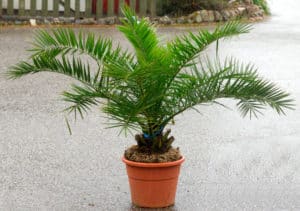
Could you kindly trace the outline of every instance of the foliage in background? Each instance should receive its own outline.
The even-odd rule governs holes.
[[[168,3],[163,6],[163,10],[164,14],[179,15],[184,15],[189,14],[197,10],[205,9],[208,10],[217,10],[219,11],[225,9],[228,5],[229,0],[170,0],[172,1],[168,1]]]
[[[259,6],[263,9],[266,14],[270,14],[270,10],[268,5],[267,0],[253,0],[253,3]]]
[[[243,0],[236,1],[224,0],[171,0],[164,4],[163,9],[164,14],[174,15],[177,16],[189,14],[197,10],[203,10],[201,9],[210,10],[215,10],[220,11],[227,8],[230,4],[228,3],[233,2],[231,3],[243,2]],[[266,14],[270,14],[270,10],[268,6],[267,0],[252,0],[254,4],[258,5],[259,6],[263,9]]]
[[[261,78],[252,64],[246,64],[232,58],[227,59],[223,62],[218,59],[211,59],[206,56],[204,50],[214,42],[249,32],[251,26],[237,22],[230,22],[211,31],[201,30],[196,33],[188,33],[166,43],[160,43],[154,26],[144,18],[139,21],[133,11],[125,6],[123,25],[118,27],[131,44],[134,49],[133,53],[119,46],[113,47],[112,40],[108,38],[98,37],[91,33],[87,35],[82,33],[76,34],[70,29],[60,28],[49,33],[48,31],[39,31],[35,38],[30,61],[23,61],[16,65],[8,72],[8,76],[14,79],[30,74],[46,71],[66,75],[78,80],[80,85],[76,84],[72,85],[72,89],[63,93],[64,100],[72,104],[65,110],[83,116],[92,106],[101,105],[103,110],[111,119],[111,127],[120,127],[125,130],[137,130],[143,133],[135,137],[140,148],[146,148],[153,152],[167,152],[175,138],[169,137],[170,131],[164,132],[166,126],[173,121],[176,116],[189,109],[198,109],[194,106],[201,104],[221,104],[216,99],[229,98],[237,100],[237,106],[243,115],[257,116],[267,105],[282,115],[285,109],[293,106],[288,94],[269,81]],[[81,57],[82,53],[89,56],[98,64],[97,69],[92,69],[85,57]]]

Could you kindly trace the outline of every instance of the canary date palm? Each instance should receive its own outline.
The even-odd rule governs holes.
[[[82,116],[93,106],[101,105],[103,111],[112,119],[110,123],[112,127],[119,127],[125,130],[137,130],[142,133],[135,137],[139,147],[145,147],[154,152],[165,152],[170,148],[174,139],[170,134],[170,130],[165,131],[165,127],[179,114],[200,104],[207,103],[218,103],[216,99],[229,98],[237,100],[237,106],[243,115],[257,116],[267,105],[282,115],[285,110],[293,107],[289,94],[279,88],[274,84],[258,76],[256,69],[253,65],[242,63],[232,58],[222,61],[205,56],[205,49],[212,43],[248,32],[252,26],[238,22],[230,22],[218,27],[214,31],[202,30],[196,33],[190,33],[177,37],[173,40],[165,43],[161,43],[156,33],[154,25],[144,18],[140,19],[127,7],[123,8],[124,17],[118,29],[128,39],[134,50],[122,49],[120,45],[114,47],[111,38],[96,37],[92,32],[86,35],[81,32],[77,34],[70,29],[58,29],[51,31],[41,30],[36,34],[32,53],[29,61],[23,61],[12,67],[8,72],[8,76],[13,79],[29,74],[46,71],[63,74],[76,79],[81,83],[72,85],[72,89],[63,93],[63,99],[71,104],[65,111],[78,113]],[[97,69],[91,68],[81,56],[83,54],[90,56],[97,64]]]

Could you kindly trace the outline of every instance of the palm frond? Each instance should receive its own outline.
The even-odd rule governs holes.
[[[141,64],[147,61],[153,61],[153,58],[157,58],[160,54],[158,46],[159,42],[155,29],[151,23],[144,18],[140,19],[135,15],[134,11],[127,6],[123,7],[123,12],[125,17],[122,21],[123,25],[119,26],[118,28],[127,38],[135,49],[137,58],[140,64]]]
[[[256,68],[250,64],[243,64],[233,59],[228,59],[222,66],[218,61],[214,63],[210,61],[206,61],[206,66],[202,65],[200,67],[194,66],[192,71],[194,75],[182,73],[178,75],[170,88],[166,99],[173,99],[171,100],[165,101],[166,108],[176,108],[168,113],[169,117],[165,120],[168,122],[180,113],[196,105],[209,102],[213,102],[217,99],[222,98],[230,98],[239,100],[237,105],[243,115],[257,116],[266,106],[269,106],[275,110],[278,114],[284,114],[284,109],[291,109],[293,106],[293,101],[289,96],[289,94],[283,91],[274,84],[266,80],[260,78],[257,74]]]
[[[75,120],[77,116],[77,113],[79,113],[82,119],[84,117],[83,113],[88,113],[91,107],[96,105],[99,104],[99,100],[97,99],[104,98],[105,94],[98,90],[96,90],[88,86],[80,86],[72,84],[72,92],[68,92],[68,91],[63,92],[63,100],[67,102],[72,103],[73,104],[64,110],[70,112],[68,113],[74,112],[75,116]]]
[[[52,30],[50,34],[47,30],[41,30],[36,33],[34,42],[34,48],[30,49],[34,54],[32,55],[33,57],[37,55],[46,54],[54,58],[55,57],[60,54],[64,55],[68,53],[74,54],[75,52],[80,53],[85,53],[89,55],[97,61],[99,61],[105,57],[106,55],[111,53],[112,49],[112,41],[109,39],[98,37],[100,38],[96,38],[94,34],[90,33],[86,36],[81,31],[77,36],[74,31],[70,29],[58,28],[60,29]]]
[[[77,58],[76,59],[74,55],[71,59],[66,58],[66,56],[62,56],[60,60],[55,58],[47,57],[47,55],[41,55],[32,58],[32,64],[24,61],[16,65],[11,67],[11,69],[7,72],[7,76],[12,79],[20,78],[25,75],[32,74],[40,72],[53,72],[63,74],[74,78],[80,81],[85,84],[92,86],[96,84],[98,80],[99,74],[92,75],[90,68],[88,64],[84,64],[81,59]]]
[[[212,33],[207,30],[199,30],[198,34],[190,33],[181,37],[177,37],[175,40],[168,43],[168,47],[172,54],[174,63],[179,67],[178,70],[179,70],[183,67],[188,66],[194,60],[196,56],[212,43],[221,39],[228,38],[250,32],[251,25],[247,24],[243,24],[236,21],[231,22],[227,23],[223,26],[217,27]]]
[[[104,64],[116,61],[121,62],[133,63],[135,58],[132,54],[127,51],[122,51],[120,46],[113,48],[111,39],[101,37],[97,37],[92,33],[85,34],[80,31],[77,35],[73,30],[69,29],[59,28],[60,29],[53,30],[49,32],[45,30],[38,31],[35,36],[34,47],[29,51],[33,51],[32,58],[43,55],[43,56],[51,58],[55,58],[60,55],[63,57],[68,54],[72,56],[77,55],[86,54],[90,56],[98,65],[100,71],[102,69]]]

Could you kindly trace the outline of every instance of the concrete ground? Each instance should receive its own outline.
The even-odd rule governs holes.
[[[271,2],[274,16],[264,22],[255,24],[252,33],[221,44],[221,56],[231,55],[246,61],[253,61],[259,68],[260,74],[274,81],[291,93],[296,100],[296,110],[287,112],[287,116],[278,116],[272,111],[268,110],[257,120],[242,119],[236,110],[233,101],[224,101],[234,110],[227,110],[218,106],[200,106],[202,116],[190,110],[177,118],[176,124],[173,128],[173,133],[176,138],[175,146],[179,146],[187,159],[182,168],[178,189],[176,205],[168,210],[184,211],[213,210],[300,210],[300,112],[299,108],[300,94],[300,21],[298,11],[300,4],[299,0],[277,0]],[[61,110],[66,107],[65,103],[59,100],[59,93],[68,88],[72,81],[68,78],[52,74],[45,73],[26,77],[15,81],[8,81],[0,75],[0,210],[95,210],[112,211],[141,210],[131,206],[129,189],[124,166],[120,159],[125,148],[134,143],[132,137],[118,136],[118,129],[104,129],[106,120],[97,109],[84,120],[72,123],[73,135],[69,135]],[[8,67],[25,58],[29,55],[27,51],[35,29],[10,28],[0,30],[0,73],[6,71]],[[196,27],[172,27],[160,28],[159,33],[166,38],[191,30],[196,31],[200,28]],[[124,46],[128,45],[117,30],[111,28],[85,29],[119,40]]]

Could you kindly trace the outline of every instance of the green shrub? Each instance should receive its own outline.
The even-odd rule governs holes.
[[[182,15],[189,14],[197,10],[203,9],[210,10],[221,10],[227,7],[228,5],[228,0],[172,0],[165,4],[163,8],[163,13],[165,14],[178,15]]]

